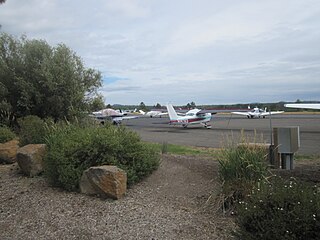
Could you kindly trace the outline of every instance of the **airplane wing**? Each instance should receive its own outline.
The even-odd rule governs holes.
[[[290,108],[297,108],[312,109],[320,109],[320,104],[317,104],[313,103],[315,104],[309,103],[311,104],[286,104],[283,106]]]
[[[261,113],[261,116],[267,116],[271,114],[271,115],[280,114],[284,112],[285,111],[273,111],[272,113],[272,110],[270,114],[270,112],[265,112]]]
[[[156,114],[159,116],[168,115],[168,112],[165,112],[163,113]]]
[[[209,113],[213,114],[222,113],[232,113],[233,111],[238,110],[239,112],[243,110],[240,109],[203,109],[198,113]],[[245,110],[242,112],[240,113],[246,112],[249,110]]]
[[[250,116],[248,112],[230,112],[233,114],[242,115],[246,116]]]
[[[124,116],[120,117],[113,118],[113,120],[116,119],[122,119],[119,121],[123,120],[127,120],[132,119],[139,118],[139,116]]]

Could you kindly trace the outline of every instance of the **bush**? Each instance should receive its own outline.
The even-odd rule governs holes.
[[[239,227],[235,234],[239,239],[288,239],[292,240],[299,239],[320,239],[320,190],[318,186],[312,186],[305,183],[299,182],[293,179],[288,180],[284,180],[280,178],[276,178],[272,182],[262,181],[258,182],[251,192],[250,196],[243,201],[240,201],[237,207],[237,222]]]
[[[8,141],[13,140],[16,136],[9,128],[4,126],[0,126],[0,143],[4,143]]]
[[[159,153],[155,151],[152,147],[141,142],[139,136],[134,132],[122,127],[116,127],[109,125],[103,127],[91,126],[82,127],[75,125],[70,125],[63,128],[61,128],[50,134],[47,140],[48,148],[48,152],[45,161],[45,171],[51,183],[62,187],[68,190],[78,190],[78,184],[81,176],[84,170],[92,166],[104,165],[106,164],[115,165],[127,172],[128,184],[130,185],[138,181],[149,174],[159,166]]]
[[[45,121],[40,118],[36,116],[31,115],[26,117],[18,119],[18,123],[20,128],[19,130],[20,146],[23,146],[29,144],[40,144],[45,143],[45,139],[48,132],[48,128]]]

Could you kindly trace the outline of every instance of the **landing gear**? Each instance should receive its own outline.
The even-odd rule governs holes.
[[[122,125],[121,124],[121,121],[113,121],[113,125],[118,126]]]
[[[208,123],[201,123],[205,128],[210,129],[212,128],[212,126],[207,124]]]

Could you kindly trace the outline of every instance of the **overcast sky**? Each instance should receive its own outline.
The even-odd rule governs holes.
[[[45,39],[51,46],[63,42],[81,56],[86,66],[101,71],[104,83],[101,91],[107,104],[138,104],[142,101],[148,105],[172,103],[178,106],[193,101],[197,104],[222,104],[260,102],[270,102],[304,100],[320,100],[320,0],[314,0],[194,0],[94,0],[90,1],[68,0],[8,0],[0,6],[0,17],[1,31],[16,35],[26,34],[28,38]]]

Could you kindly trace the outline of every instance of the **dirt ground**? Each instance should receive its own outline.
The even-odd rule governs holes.
[[[294,169],[289,171],[280,169],[276,170],[272,170],[273,173],[280,176],[284,178],[288,178],[293,177],[299,180],[300,180],[311,183],[319,184],[320,182],[320,159],[315,159],[311,160],[300,160],[295,163],[295,165]]]
[[[235,228],[234,219],[229,216],[224,216],[217,205],[212,201],[220,191],[220,184],[218,180],[218,162],[208,157],[196,156],[163,155],[160,168],[143,181],[128,190],[125,197],[117,201],[105,200],[76,193],[71,193],[49,186],[43,177],[27,178],[21,174],[17,165],[0,165],[0,239],[231,239],[231,231]],[[292,176],[314,182],[320,182],[320,160],[299,160],[294,171],[276,170],[277,174],[287,177]]]
[[[220,187],[217,178],[217,162],[209,158],[203,157],[163,155],[162,161],[159,169],[143,181],[128,190],[126,196],[118,201],[104,200],[75,193],[66,192],[60,189],[50,187],[43,177],[27,178],[20,173],[17,165],[0,165],[0,199],[1,203],[0,210],[0,239],[230,239],[230,233],[234,226],[233,219],[224,215],[208,204],[208,200],[219,191]]]

